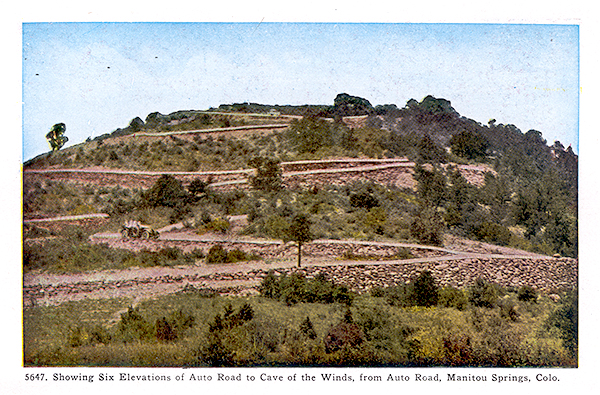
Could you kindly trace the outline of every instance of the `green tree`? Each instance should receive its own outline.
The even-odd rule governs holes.
[[[373,108],[368,100],[360,97],[348,95],[347,93],[339,93],[334,100],[334,106],[333,110],[335,115],[342,116],[356,116],[365,115],[373,112]]]
[[[438,286],[436,285],[435,280],[432,275],[427,269],[418,276],[413,285],[412,294],[414,302],[417,306],[423,306],[428,307],[437,305],[439,296]]]
[[[453,135],[449,142],[452,153],[458,156],[468,159],[477,159],[484,158],[489,145],[488,141],[481,135],[472,131],[465,130]]]
[[[162,175],[153,186],[142,194],[142,199],[145,204],[151,207],[165,206],[175,208],[173,207],[181,206],[187,202],[188,193],[177,179],[171,175]]]
[[[380,204],[378,200],[374,195],[373,187],[369,186],[367,188],[363,189],[356,193],[351,194],[349,201],[351,206],[355,208],[363,208],[369,211],[371,208],[378,207]]]
[[[419,164],[414,167],[414,177],[417,182],[417,196],[419,204],[423,207],[440,207],[446,198],[447,188],[445,175],[439,170],[435,168],[428,170]]]
[[[57,151],[61,149],[68,140],[68,139],[64,134],[66,130],[66,127],[64,123],[59,123],[52,126],[51,130],[46,134],[46,138],[52,150],[53,151]]]
[[[303,244],[313,241],[314,237],[310,230],[310,226],[311,224],[309,220],[305,215],[301,214],[296,214],[293,218],[286,236],[287,241],[295,241],[298,246],[298,255],[297,266],[301,268],[301,251]]]
[[[561,306],[549,317],[548,322],[551,326],[557,327],[561,332],[561,337],[563,340],[565,346],[576,358],[578,351],[578,292],[574,291],[573,293],[567,295],[564,299]]]
[[[256,190],[268,192],[276,192],[282,189],[282,172],[279,161],[270,158],[256,157],[249,161],[249,166],[256,168],[256,174],[250,177],[250,185]]]
[[[322,147],[330,147],[334,142],[332,127],[328,122],[314,117],[304,117],[298,121],[295,120],[291,123],[288,136],[292,144],[300,154],[307,153],[314,153]]]
[[[306,336],[310,339],[316,339],[317,335],[315,331],[312,323],[309,317],[307,316],[305,320],[300,324],[300,332]]]
[[[470,296],[469,300],[471,304],[477,307],[484,307],[491,308],[495,306],[497,301],[498,296],[495,289],[493,285],[489,283],[480,277],[481,278],[477,278],[475,283],[470,289]]]
[[[426,208],[421,210],[410,225],[410,234],[422,243],[426,244],[439,246],[443,244],[443,234],[445,226],[442,216],[435,208]]]
[[[446,163],[447,160],[446,153],[443,148],[439,147],[429,135],[424,135],[419,141],[417,145],[418,153],[419,157],[422,161],[434,164],[439,163]]]
[[[118,337],[124,342],[128,342],[149,340],[152,337],[154,329],[150,323],[146,321],[140,313],[138,308],[129,307],[127,312],[121,314],[117,329]]]

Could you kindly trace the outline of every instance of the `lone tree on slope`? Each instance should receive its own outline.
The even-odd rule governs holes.
[[[313,240],[314,238],[310,231],[310,222],[306,216],[302,214],[297,214],[293,218],[287,233],[285,241],[295,241],[298,246],[298,255],[297,266],[301,268],[301,253],[302,245]]]
[[[66,130],[66,127],[64,123],[59,123],[52,126],[51,130],[46,134],[46,138],[52,150],[52,151],[56,151],[60,150],[63,146],[68,140],[68,139],[64,134]]]

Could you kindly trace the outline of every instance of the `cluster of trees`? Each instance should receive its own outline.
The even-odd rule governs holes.
[[[324,274],[320,274],[309,280],[303,275],[299,273],[294,273],[289,276],[283,274],[278,277],[274,275],[273,271],[270,271],[261,282],[260,291],[262,296],[284,302],[289,306],[299,303],[341,303],[347,305],[351,305],[354,297],[354,293],[350,292],[346,286],[340,285],[336,285],[325,278]]]

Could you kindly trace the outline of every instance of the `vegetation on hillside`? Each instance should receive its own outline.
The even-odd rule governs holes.
[[[216,245],[205,251],[184,252],[177,248],[135,252],[89,243],[89,235],[100,232],[118,232],[125,220],[137,220],[156,229],[179,222],[190,232],[259,237],[297,242],[299,267],[302,245],[316,239],[393,240],[443,246],[446,234],[548,254],[578,257],[578,157],[558,141],[550,146],[536,129],[523,133],[515,126],[498,124],[492,119],[487,126],[459,115],[448,100],[427,96],[420,102],[410,99],[402,109],[393,104],[373,106],[368,100],[342,93],[329,105],[281,106],[252,103],[228,104],[205,111],[180,111],[166,115],[155,113],[133,119],[128,126],[72,147],[29,160],[24,168],[84,168],[92,166],[149,171],[185,171],[255,169],[246,189],[219,190],[211,185],[211,179],[198,178],[185,185],[172,175],[163,175],[148,189],[76,185],[66,181],[36,181],[24,176],[23,211],[27,218],[107,212],[109,219],[76,225],[41,223],[23,225],[23,269],[65,273],[136,267],[233,263],[262,257]],[[128,299],[86,300],[52,307],[34,306],[23,309],[24,361],[26,366],[568,366],[577,366],[578,340],[578,292],[547,296],[530,287],[504,288],[480,279],[462,288],[441,287],[427,270],[408,282],[359,294],[320,275],[308,279],[298,272],[287,275],[267,274],[259,288],[260,296],[232,298],[188,287],[179,294],[146,300],[133,307]],[[407,158],[414,161],[415,190],[368,182],[304,187],[286,187],[280,162],[334,157]],[[283,122],[291,124],[287,130],[270,134],[215,138],[198,134],[184,136],[132,137],[134,133],[197,130]],[[483,186],[473,186],[458,172],[457,164],[490,165],[495,172],[486,174]],[[343,121],[347,116],[360,116],[363,127],[349,128]],[[373,259],[347,251],[340,259]],[[395,259],[412,258],[408,250],[398,250]],[[243,226],[235,225],[232,216],[244,216]],[[303,116],[291,120],[280,115]]]
[[[456,366],[538,367],[559,366],[577,366],[577,305],[572,296],[564,295],[559,303],[538,294],[523,300],[521,289],[507,289],[481,281],[468,288],[439,288],[434,278],[425,272],[412,283],[385,289],[373,289],[370,294],[356,295],[322,277],[307,279],[298,274],[277,277],[269,274],[263,281],[261,296],[230,298],[193,290],[141,302],[134,308],[124,299],[71,302],[55,307],[34,307],[24,310],[25,366]]]
[[[326,114],[363,114],[369,117],[364,127],[352,130],[338,120],[330,122],[311,114],[293,121],[286,132],[243,138],[204,138],[198,135],[188,140],[173,136],[152,142],[101,139],[33,161],[28,166],[62,165],[69,166],[98,165],[112,167],[154,170],[180,170],[256,168],[258,173],[250,179],[252,190],[223,193],[206,190],[207,184],[190,185],[190,190],[166,191],[172,202],[157,204],[150,198],[157,186],[145,191],[115,190],[107,196],[105,189],[92,190],[87,186],[83,195],[72,187],[58,183],[24,185],[24,212],[40,211],[48,214],[85,211],[115,213],[136,213],[139,208],[171,207],[170,222],[188,220],[192,222],[208,210],[198,210],[208,203],[213,216],[248,214],[251,222],[245,233],[283,239],[283,226],[296,214],[308,215],[317,237],[349,238],[370,238],[381,236],[399,240],[416,239],[423,243],[441,245],[446,232],[463,237],[545,253],[576,257],[578,249],[577,228],[577,156],[558,142],[549,147],[538,131],[531,130],[524,134],[514,126],[491,123],[484,125],[460,116],[446,100],[428,96],[420,102],[411,99],[401,110],[394,106],[372,107],[368,101],[341,93]],[[380,205],[369,207],[355,207],[347,198],[360,192],[361,185],[316,188],[310,191],[282,189],[280,161],[297,159],[316,159],[335,156],[408,157],[416,162],[415,175],[418,185],[416,193],[381,185],[369,187],[379,195]],[[450,162],[462,163],[486,162],[494,167],[496,174],[487,173],[484,187],[477,188],[467,183]],[[132,128],[152,127],[155,123],[177,120],[180,127],[191,119],[188,113],[180,112],[166,118],[155,114],[145,121],[132,122]],[[247,110],[266,112],[266,108],[248,107]]]

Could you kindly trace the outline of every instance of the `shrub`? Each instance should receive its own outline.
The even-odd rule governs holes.
[[[231,263],[248,260],[248,255],[244,252],[241,250],[236,248],[227,252],[227,261]]]
[[[225,234],[231,227],[231,225],[229,221],[225,219],[219,218],[218,218],[210,220],[211,221],[206,224],[205,223],[204,228],[208,231],[220,233]]]
[[[463,290],[452,287],[442,287],[439,291],[438,305],[445,307],[455,308],[459,310],[463,310],[467,307],[468,303],[468,299]]]
[[[284,274],[278,278],[270,271],[263,279],[259,288],[262,295],[266,297],[282,301],[288,305],[304,302],[305,303],[339,303],[347,305],[351,305],[355,295],[346,286],[334,284],[326,279],[322,274],[317,275],[314,279],[307,280],[301,273],[294,273],[289,276]]]
[[[206,262],[210,264],[219,264],[228,262],[228,258],[226,250],[222,246],[217,244],[210,248],[206,258]]]
[[[204,362],[213,367],[228,366],[232,366],[234,354],[230,348],[223,344],[222,339],[218,336],[211,336],[208,344],[200,349],[199,355],[199,359]]]
[[[156,329],[156,337],[158,340],[167,342],[179,339],[183,334],[185,330],[194,326],[195,322],[195,316],[185,313],[181,309],[174,312],[168,317],[162,317],[161,319],[157,319],[155,327]]]
[[[248,164],[256,169],[256,174],[250,177],[250,183],[253,189],[266,192],[276,192],[282,189],[282,171],[278,161],[273,159],[261,157],[254,157]]]
[[[501,245],[507,245],[510,243],[512,234],[507,228],[499,224],[495,223],[488,222],[484,222],[478,227],[474,230],[474,234],[478,240]]]
[[[201,197],[202,195],[206,193],[208,185],[208,182],[206,182],[198,178],[197,178],[193,180],[192,180],[188,187],[188,189],[189,193],[197,199]]]
[[[306,291],[306,280],[304,276],[298,273],[294,273],[290,276],[283,276],[280,278],[281,300],[289,306],[297,303],[305,301],[309,295]]]
[[[380,287],[373,287],[370,291],[370,295],[373,297],[384,297],[386,293],[384,288]]]
[[[492,284],[488,283],[482,278],[477,278],[475,283],[470,289],[470,293],[469,302],[473,305],[477,307],[484,307],[491,308],[496,305],[497,298],[497,294],[495,289]]]
[[[164,206],[169,207],[177,207],[187,200],[188,194],[180,182],[171,175],[162,175],[151,188],[142,193],[142,200],[145,205],[152,207]]]
[[[121,318],[117,327],[118,338],[124,342],[145,341],[151,339],[154,331],[152,325],[145,320],[141,315],[138,309],[136,308],[129,307],[127,312],[121,314]]]
[[[260,284],[259,289],[260,293],[265,297],[273,299],[279,299],[280,293],[279,280],[274,276],[273,271],[269,271],[263,279]]]
[[[410,226],[410,234],[424,244],[439,246],[443,245],[443,232],[445,226],[441,214],[434,209],[426,209],[421,211],[413,221]]]
[[[300,332],[310,339],[316,339],[317,335],[315,331],[312,323],[309,317],[307,316],[305,320],[301,323],[299,328]]]
[[[206,257],[206,262],[210,264],[234,263],[236,262],[252,260],[261,258],[257,255],[253,254],[248,254],[241,250],[237,248],[229,251],[225,250],[221,245],[213,245],[210,249]]]
[[[226,305],[223,310],[223,314],[217,314],[209,324],[209,331],[213,333],[234,328],[243,324],[253,319],[254,317],[254,312],[252,306],[246,302],[236,313],[230,303]]]
[[[563,300],[561,305],[549,318],[547,322],[550,326],[554,326],[560,330],[561,335],[564,345],[576,359],[578,351],[578,297],[577,290],[571,294],[566,296]]]
[[[156,338],[161,341],[167,342],[172,341],[177,339],[177,335],[169,322],[163,316],[163,318],[156,320]]]
[[[369,210],[380,205],[379,201],[373,194],[372,188],[368,188],[366,189],[354,194],[350,195],[350,205],[354,208],[363,208]]]
[[[106,328],[100,325],[95,325],[91,330],[89,336],[89,340],[90,344],[109,344],[112,339],[111,335]]]
[[[403,284],[402,284],[384,289],[385,297],[387,303],[392,306],[405,307],[412,305],[410,296],[411,296],[410,288]]]
[[[470,366],[473,362],[473,354],[474,354],[470,336],[465,334],[449,334],[443,340],[443,360],[445,366]]]
[[[519,301],[536,303],[537,301],[537,292],[533,287],[526,285],[521,287],[520,287],[517,294],[517,297]]]
[[[413,285],[412,292],[412,298],[417,306],[423,306],[428,307],[437,305],[439,296],[438,292],[438,288],[433,277],[429,271],[425,270],[419,276],[415,281]]]
[[[290,225],[289,220],[277,214],[272,214],[265,219],[263,227],[263,233],[267,236],[271,238],[278,239],[282,239],[286,237],[289,232]]]
[[[519,317],[519,314],[517,310],[517,305],[512,301],[508,299],[502,298],[498,303],[500,310],[500,316],[503,318],[508,319],[512,321],[517,321]]]
[[[332,353],[346,347],[356,347],[363,343],[365,339],[363,331],[357,324],[345,322],[341,322],[330,330],[325,337],[324,341],[326,353]]]
[[[342,285],[338,285],[333,289],[333,293],[332,296],[334,301],[349,306],[351,305],[353,301],[354,295],[346,286]]]

